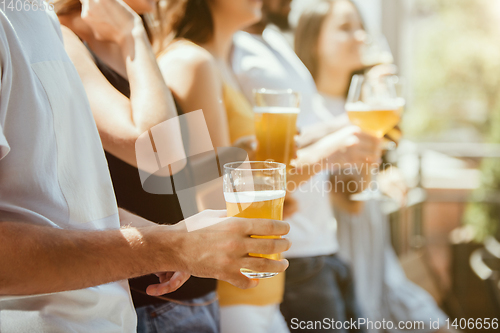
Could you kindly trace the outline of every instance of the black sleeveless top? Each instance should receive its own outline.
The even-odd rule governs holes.
[[[106,156],[113,184],[118,206],[149,220],[161,224],[174,224],[184,219],[181,208],[176,194],[168,195],[151,194],[143,190],[139,176],[138,169],[124,162],[106,151]],[[216,280],[192,277],[180,288],[174,292],[163,296],[171,299],[182,300],[197,298],[216,290]],[[145,295],[147,285],[158,283],[158,279],[154,274],[129,280],[133,300],[135,307],[167,302],[162,299]],[[100,60],[86,44],[97,66],[101,72],[113,86],[125,96],[130,99],[130,87],[128,81]],[[189,167],[180,172],[184,172],[184,181],[189,178]],[[183,113],[176,101],[177,110],[179,115]],[[154,181],[154,174],[147,181]]]

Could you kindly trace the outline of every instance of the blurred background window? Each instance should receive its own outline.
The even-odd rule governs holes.
[[[494,293],[498,294],[500,221],[500,0],[354,0],[363,16],[368,32],[373,35],[382,34],[387,40],[400,76],[404,78],[406,105],[402,126],[404,137],[397,151],[392,153],[393,159],[404,173],[410,186],[415,190],[410,194],[408,207],[393,212],[391,224],[393,245],[405,267],[419,267],[418,272],[428,269],[427,278],[414,271],[416,282],[431,292],[452,317],[476,317],[499,316],[499,298],[490,297]],[[290,20],[293,26],[297,21],[301,10],[315,0],[293,0]],[[493,274],[479,268],[490,267]],[[421,265],[415,265],[415,258],[420,258]],[[478,264],[483,258],[485,265]]]

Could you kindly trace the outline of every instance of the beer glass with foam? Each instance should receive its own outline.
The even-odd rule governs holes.
[[[254,110],[256,136],[258,144],[256,154],[256,159],[262,161],[269,160],[289,165],[294,156],[295,148],[294,137],[297,131],[296,126],[297,117],[300,110],[300,94],[291,90],[272,90],[264,89],[254,90],[255,105]]]
[[[281,163],[267,161],[263,162],[247,162],[238,162],[228,163],[224,165],[223,185],[228,217],[236,216],[246,218],[254,218],[282,220],[283,214],[283,205],[285,197],[286,173],[286,166]],[[241,272],[249,278],[268,278],[276,275],[279,273],[267,272],[256,272],[245,268],[241,268]],[[266,258],[276,260],[280,260],[280,254],[259,254],[249,253],[250,256]],[[253,238],[277,238],[276,236],[256,235],[252,235]]]
[[[404,105],[400,97],[398,97],[394,83],[394,76],[368,77],[361,75],[354,75],[352,79],[345,108],[348,116],[351,123],[361,128],[361,130],[376,137],[382,138],[399,123],[401,110]],[[351,196],[351,199],[363,201],[379,197],[380,193],[372,187],[376,183],[370,179],[370,171],[368,167],[366,173],[368,180],[372,186],[360,193]]]

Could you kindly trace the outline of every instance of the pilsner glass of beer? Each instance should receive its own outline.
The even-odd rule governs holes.
[[[362,75],[354,75],[352,79],[346,106],[345,106],[350,122],[359,127],[365,132],[374,136],[381,138],[390,130],[400,122],[401,100],[397,95],[392,76],[387,76],[379,78],[368,79]]]
[[[368,78],[363,75],[354,75],[352,79],[345,108],[348,116],[351,123],[361,128],[361,130],[378,138],[382,138],[399,123],[400,119],[401,111],[404,106],[401,99],[396,92],[394,76],[385,76],[374,78]],[[356,200],[363,201],[379,197],[380,193],[372,188],[368,187],[365,191],[351,196],[351,200]],[[373,186],[374,182],[368,179]],[[369,169],[367,175],[370,179]]]
[[[286,175],[286,166],[281,163],[267,161],[263,162],[247,162],[238,162],[228,163],[224,165],[223,185],[228,217],[236,216],[246,218],[256,218],[282,220],[283,216],[283,205],[285,197]],[[249,278],[268,278],[276,275],[279,273],[257,272],[245,268],[241,268],[241,272]],[[249,253],[250,256],[266,258],[276,260],[280,260],[280,254],[259,254]],[[276,236],[252,235],[253,238],[280,238]]]
[[[255,105],[254,110],[256,136],[258,144],[256,154],[256,159],[263,161],[269,160],[289,165],[294,156],[294,137],[297,131],[296,126],[297,117],[300,110],[300,94],[291,90],[273,90],[262,88],[264,89],[254,90]]]

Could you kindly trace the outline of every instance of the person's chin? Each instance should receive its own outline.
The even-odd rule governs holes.
[[[348,59],[350,59],[352,60],[348,62],[350,63],[353,70],[354,71],[358,71],[363,69],[366,67],[365,64],[363,64],[360,54],[357,52],[353,53]]]
[[[261,20],[262,18],[262,12],[259,8],[258,10],[255,10],[253,14],[253,18],[252,19],[254,22],[255,23]]]
[[[263,4],[263,1],[261,0],[247,0],[249,4],[249,9],[253,11],[254,13],[258,11],[259,12],[261,12]]]
[[[240,29],[243,29],[257,23],[261,20],[262,16],[260,12],[260,11],[257,13],[253,13],[253,14],[248,16],[244,19],[239,20],[237,21],[241,23],[241,25]]]
[[[352,69],[353,67],[352,72],[356,72],[364,70],[367,66],[360,61],[361,62],[358,62],[354,64],[353,63]]]
[[[260,7],[258,8],[251,8],[253,9],[247,11],[245,15],[242,15],[242,20],[241,18],[240,22],[246,22],[247,26],[259,22],[262,18],[262,12]],[[243,17],[243,16],[245,16],[244,20]]]
[[[151,13],[154,11],[157,1],[155,0],[147,0],[149,1],[145,1],[141,6],[137,8],[133,8],[136,13],[140,15]]]

